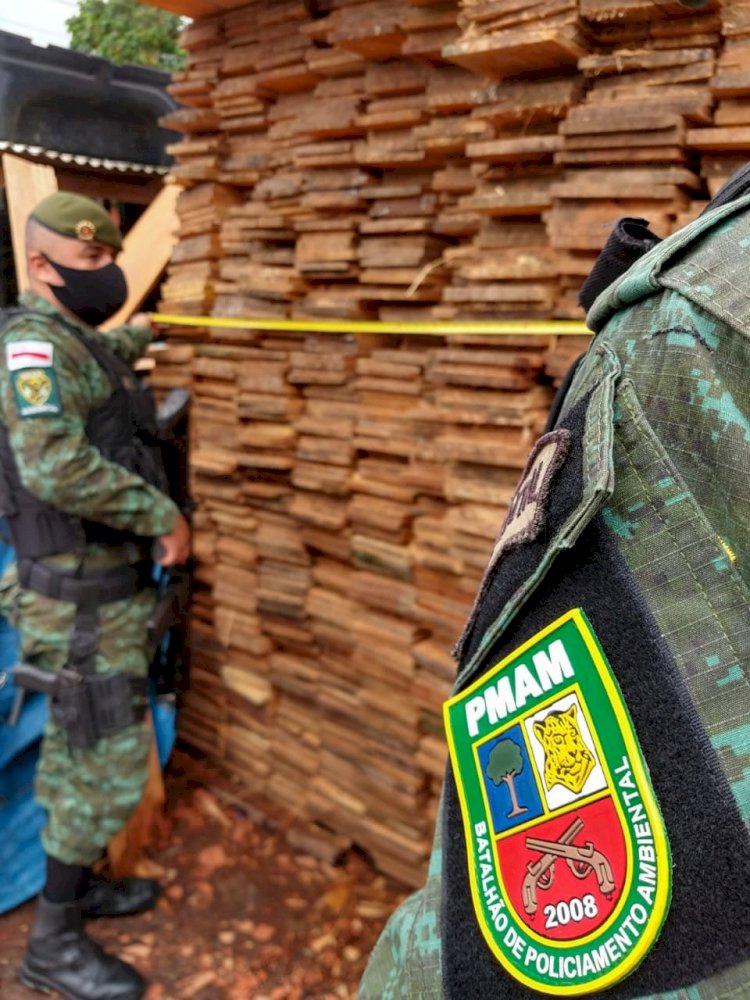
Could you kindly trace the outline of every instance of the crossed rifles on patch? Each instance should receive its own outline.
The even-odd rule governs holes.
[[[613,893],[616,887],[611,866],[604,854],[597,850],[591,840],[582,846],[573,844],[573,840],[583,830],[584,824],[580,818],[576,818],[556,842],[529,837],[526,841],[526,848],[541,853],[541,858],[528,864],[522,888],[524,909],[532,918],[538,910],[537,889],[546,890],[550,888],[554,881],[555,866],[558,860],[564,859],[573,875],[578,879],[583,879],[593,872],[597,879],[599,890],[608,897]]]

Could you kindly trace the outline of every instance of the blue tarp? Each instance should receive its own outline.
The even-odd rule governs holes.
[[[0,913],[6,912],[36,895],[43,885],[45,874],[45,858],[40,839],[45,816],[33,799],[33,783],[41,739],[47,715],[46,697],[36,694],[27,696],[18,724],[12,727],[6,724],[15,701],[15,691],[8,668],[17,663],[17,634],[5,619],[0,615]],[[162,767],[166,764],[174,744],[176,714],[173,704],[158,702],[152,697],[152,710],[158,749]],[[0,577],[14,557],[13,548],[0,541]]]
[[[40,742],[46,718],[46,698],[36,693],[26,699],[21,717],[15,728],[4,724],[13,707],[15,692],[8,669],[17,661],[17,636],[15,630],[0,615],[0,679],[4,679],[0,692],[0,912],[5,912],[35,895],[44,882],[45,860],[39,836],[44,823],[44,814],[33,799],[33,782]],[[0,576],[14,559],[13,549],[0,541]]]

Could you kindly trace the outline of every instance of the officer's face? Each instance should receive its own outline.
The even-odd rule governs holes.
[[[46,251],[47,255],[56,263],[66,267],[91,271],[99,269],[113,262],[115,255],[113,248],[96,241],[85,241],[74,239],[57,238],[53,247]],[[59,287],[65,282],[42,255],[34,263],[35,277],[42,282]]]

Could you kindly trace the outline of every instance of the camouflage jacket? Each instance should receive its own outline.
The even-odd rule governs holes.
[[[445,713],[450,756],[427,883],[395,912],[377,943],[360,986],[359,1000],[523,1000],[544,996],[605,996],[610,1000],[739,1000],[750,996],[750,607],[750,282],[745,255],[750,247],[750,196],[701,217],[653,249],[599,297],[587,319],[596,335],[573,381],[555,428],[537,444],[517,490],[460,646],[458,679]]]
[[[24,293],[19,300],[30,312],[13,317],[0,333],[4,363],[0,368],[0,419],[5,425],[24,486],[38,498],[66,513],[138,535],[155,537],[172,531],[180,512],[172,499],[136,474],[104,458],[86,439],[85,428],[89,413],[104,403],[112,393],[111,380],[87,349],[59,322],[60,310],[33,293]],[[152,336],[147,328],[124,325],[108,332],[94,332],[81,322],[77,324],[86,335],[101,337],[115,354],[131,364],[143,353]],[[40,374],[35,364],[43,364],[45,405],[36,405],[34,384],[21,384],[24,374]],[[109,562],[112,553],[102,553],[92,544],[88,548],[89,563]],[[30,345],[33,349],[27,364],[22,353]]]

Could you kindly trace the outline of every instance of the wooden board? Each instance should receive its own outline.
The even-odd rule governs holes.
[[[124,322],[138,310],[161,276],[168,262],[176,241],[179,222],[176,212],[176,204],[182,189],[177,184],[167,183],[124,239],[122,252],[117,261],[125,273],[128,283],[128,295],[125,305],[101,327],[108,330]]]
[[[45,197],[56,192],[58,188],[54,167],[38,164],[10,154],[4,153],[2,157],[3,174],[11,228],[16,276],[19,291],[27,290],[29,286],[26,263],[25,236],[26,222],[34,207]]]
[[[247,0],[144,0],[148,5],[156,7],[190,18],[197,18],[211,15],[243,6]]]

